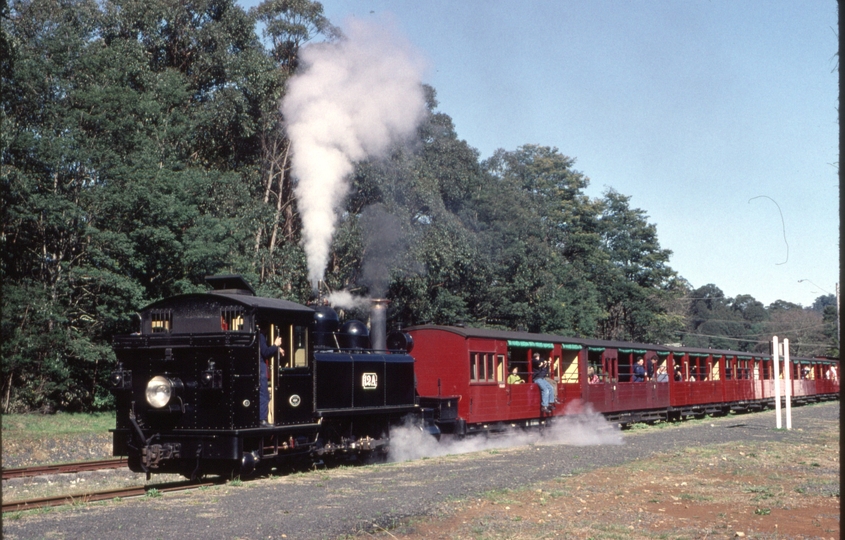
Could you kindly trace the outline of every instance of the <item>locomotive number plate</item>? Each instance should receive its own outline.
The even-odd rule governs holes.
[[[378,386],[378,378],[376,373],[362,373],[362,389],[376,389]]]

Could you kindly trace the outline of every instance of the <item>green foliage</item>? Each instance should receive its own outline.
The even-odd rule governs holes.
[[[115,361],[109,345],[112,335],[133,331],[132,313],[165,296],[204,290],[203,276],[222,272],[243,274],[261,295],[305,301],[310,297],[290,168],[291,157],[278,104],[295,69],[300,48],[314,38],[340,39],[340,32],[324,17],[321,4],[308,0],[267,0],[246,12],[231,0],[66,0],[14,0],[2,6],[0,41],[1,158],[0,192],[3,199],[0,275],[3,281],[0,398],[3,411],[106,410],[113,400],[103,384]],[[574,168],[575,160],[548,146],[526,145],[479,162],[479,152],[458,137],[450,117],[437,109],[435,89],[426,86],[428,112],[410,146],[396,147],[386,159],[359,163],[352,179],[353,189],[340,218],[326,274],[328,288],[390,296],[390,317],[398,324],[439,323],[508,328],[582,336],[752,350],[766,331],[796,337],[795,353],[838,352],[835,306],[830,298],[819,299],[811,311],[782,301],[766,308],[748,295],[729,300],[712,284],[695,291],[668,266],[669,251],[662,248],[644,210],[630,208],[628,197],[611,190],[596,200],[584,195],[590,179]]]
[[[836,307],[828,305],[821,314],[815,307],[806,308],[780,300],[767,307],[749,295],[740,295],[735,298],[729,298],[715,285],[709,284],[690,292],[689,315],[686,326],[681,333],[685,344],[703,348],[730,349],[753,352],[767,352],[772,335],[778,335],[780,339],[789,338],[791,357],[838,355],[838,342],[836,334]],[[813,306],[824,305],[822,296]]]
[[[2,22],[4,54],[2,96],[4,122],[2,155],[3,233],[2,275],[4,283],[2,331],[3,342],[2,395],[4,412],[38,409],[95,410],[111,407],[111,396],[102,384],[115,360],[108,343],[113,334],[131,330],[131,313],[151,301],[168,295],[202,290],[203,276],[223,271],[250,272],[262,250],[249,250],[258,220],[269,214],[261,194],[263,162],[271,157],[261,149],[261,136],[277,130],[276,105],[282,89],[274,62],[255,34],[255,20],[230,0],[206,0],[188,4],[167,0],[114,2],[21,0],[11,2]]]

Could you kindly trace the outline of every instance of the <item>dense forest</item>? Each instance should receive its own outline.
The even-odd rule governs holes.
[[[205,290],[204,276],[217,273],[242,273],[260,294],[305,302],[311,297],[291,165],[295,160],[279,106],[306,44],[344,38],[323,15],[321,4],[307,0],[268,0],[247,12],[230,0],[3,0],[0,42],[2,137],[2,412],[104,410],[112,405],[104,382],[112,367],[111,336],[132,330],[132,315],[141,307],[164,296]],[[325,276],[326,290],[388,296],[392,324],[453,323],[600,338],[744,350],[765,350],[772,333],[791,339],[792,355],[838,354],[836,301],[830,294],[807,308],[780,300],[767,307],[747,294],[729,298],[713,283],[695,289],[668,265],[671,252],[662,248],[645,211],[630,206],[630,197],[610,189],[597,199],[585,195],[589,177],[574,168],[575,160],[553,147],[529,144],[481,159],[478,151],[458,137],[450,116],[438,109],[435,89],[425,86],[426,112],[411,143],[392,147],[387,158],[358,161],[333,240]]]

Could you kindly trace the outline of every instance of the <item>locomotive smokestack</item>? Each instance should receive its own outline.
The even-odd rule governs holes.
[[[384,299],[371,299],[370,327],[370,336],[372,349],[378,351],[384,351],[387,349],[386,340],[386,322],[387,306],[390,300]]]

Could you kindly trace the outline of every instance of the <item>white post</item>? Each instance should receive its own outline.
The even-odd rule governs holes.
[[[791,395],[792,391],[790,355],[789,350],[789,342],[788,338],[783,339],[784,355],[784,375],[785,391],[784,391],[786,410],[786,430],[792,430],[791,413]]]
[[[781,404],[780,379],[779,358],[779,345],[777,336],[773,336],[772,340],[773,342],[773,349],[772,357],[774,369],[774,386],[775,398],[776,420],[776,429],[782,429]]]

